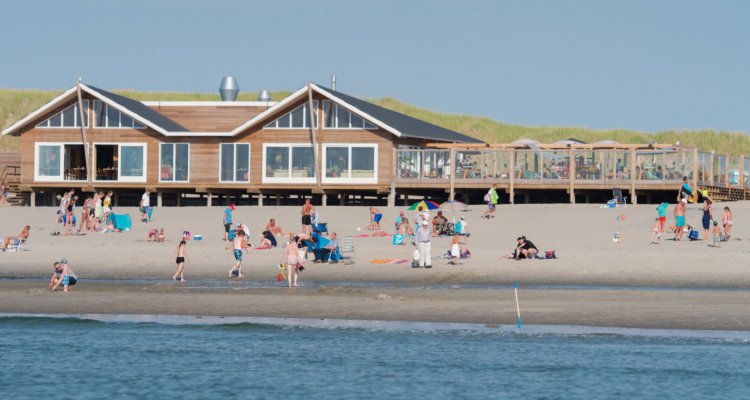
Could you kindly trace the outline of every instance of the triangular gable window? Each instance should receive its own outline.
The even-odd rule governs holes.
[[[80,120],[79,103],[77,102],[72,105],[36,125],[37,128],[81,128]],[[89,100],[83,100],[83,112],[87,127],[89,126],[88,117]]]
[[[309,102],[306,103],[277,119],[271,122],[264,127],[267,129],[283,129],[306,128],[310,128],[310,121]],[[315,126],[318,127],[318,122],[317,111],[313,113]],[[313,106],[314,110],[318,111],[318,100],[313,100]]]
[[[94,111],[96,127],[109,128],[126,128],[145,129],[144,125],[106,103],[99,100],[94,100]]]
[[[377,127],[368,121],[367,121],[343,107],[329,100],[323,100],[324,120],[324,128],[335,129],[377,129]]]

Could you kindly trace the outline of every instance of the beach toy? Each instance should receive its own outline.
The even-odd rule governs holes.
[[[621,237],[619,233],[620,232],[615,232],[615,234],[613,236],[613,242],[616,243],[620,243],[621,241]]]
[[[198,241],[202,240],[202,236],[201,234],[197,234],[193,236],[193,240]]]
[[[184,240],[189,240],[191,236],[191,234],[190,232],[186,230],[185,232],[184,230],[182,235]]]
[[[518,298],[517,289],[517,283],[515,280],[513,286],[514,290],[516,303],[517,309],[517,319],[518,317],[517,325],[519,330],[521,330],[522,326],[522,321],[520,311],[520,306]]]
[[[620,221],[621,222],[626,220],[626,215],[624,214],[620,215],[617,216],[617,221]]]

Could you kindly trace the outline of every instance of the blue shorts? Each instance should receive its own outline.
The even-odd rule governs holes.
[[[63,286],[68,286],[75,285],[77,281],[78,280],[74,277],[67,275],[66,274],[63,278],[62,283]]]
[[[379,223],[382,218],[382,214],[378,213],[379,214],[375,214],[373,219],[375,223]]]
[[[239,262],[240,261],[242,261],[242,250],[238,249],[234,249],[233,252],[235,260]]]
[[[685,217],[683,216],[676,216],[676,226],[679,227],[684,227],[685,225]]]

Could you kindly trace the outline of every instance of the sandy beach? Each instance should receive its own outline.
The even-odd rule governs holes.
[[[471,258],[454,267],[441,258],[433,261],[434,269],[413,269],[407,264],[371,264],[375,258],[411,258],[413,246],[392,246],[390,237],[356,238],[356,264],[307,264],[302,276],[303,288],[291,290],[275,286],[276,264],[281,261],[282,249],[252,250],[245,257],[245,280],[268,283],[267,287],[187,289],[192,280],[226,282],[225,274],[232,264],[229,251],[223,248],[221,219],[224,207],[156,208],[151,224],[138,223],[136,208],[117,208],[134,218],[133,230],[125,233],[90,233],[84,236],[50,236],[51,232],[64,230],[55,221],[55,208],[0,208],[0,234],[16,235],[26,223],[32,226],[30,242],[20,253],[0,254],[0,278],[0,289],[0,312],[62,313],[67,312],[191,314],[469,322],[512,324],[516,314],[510,284],[519,283],[525,323],[690,329],[750,330],[750,274],[746,271],[750,251],[745,240],[731,240],[718,249],[701,242],[676,242],[664,239],[660,245],[649,245],[650,229],[656,213],[654,204],[602,210],[598,205],[500,205],[494,221],[479,218],[486,207],[475,204],[469,212],[455,213],[455,218],[465,215],[469,223]],[[233,220],[249,225],[253,245],[259,243],[259,235],[269,218],[275,218],[285,231],[300,231],[299,207],[237,207]],[[319,207],[320,219],[341,236],[361,234],[368,221],[367,207]],[[81,280],[71,295],[47,293],[45,282],[24,279],[49,279],[54,261],[66,257]],[[557,260],[504,260],[501,256],[511,250],[518,235],[525,235],[542,250],[556,250]],[[203,241],[189,241],[185,285],[170,281],[175,269],[174,250],[184,229],[204,237]],[[713,205],[717,218],[725,204],[734,210],[735,237],[747,238],[750,203],[725,203]],[[168,241],[164,244],[146,242],[147,230],[164,227]],[[383,208],[383,227],[391,233],[394,217],[405,207]],[[433,239],[433,258],[447,252],[450,238]],[[687,223],[700,226],[700,205],[688,206]],[[614,232],[621,233],[622,243],[612,243]]]

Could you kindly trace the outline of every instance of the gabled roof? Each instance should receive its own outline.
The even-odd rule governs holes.
[[[472,143],[481,143],[480,140],[459,133],[376,105],[333,90],[323,89],[318,85],[310,84],[310,88],[315,92],[329,99],[371,123],[399,137],[414,138],[449,142]],[[305,98],[309,88],[305,86],[272,107],[233,130],[231,134],[236,135],[265,121],[271,116],[276,114],[290,104]]]
[[[18,131],[37,118],[44,115],[60,105],[72,100],[77,99],[77,87],[80,86],[81,91],[86,93],[104,102],[137,121],[165,135],[169,135],[170,132],[185,132],[187,129],[174,121],[151,109],[149,107],[138,101],[78,82],[76,86],[74,86],[38,109],[4,130],[1,134],[6,135],[14,133]]]

